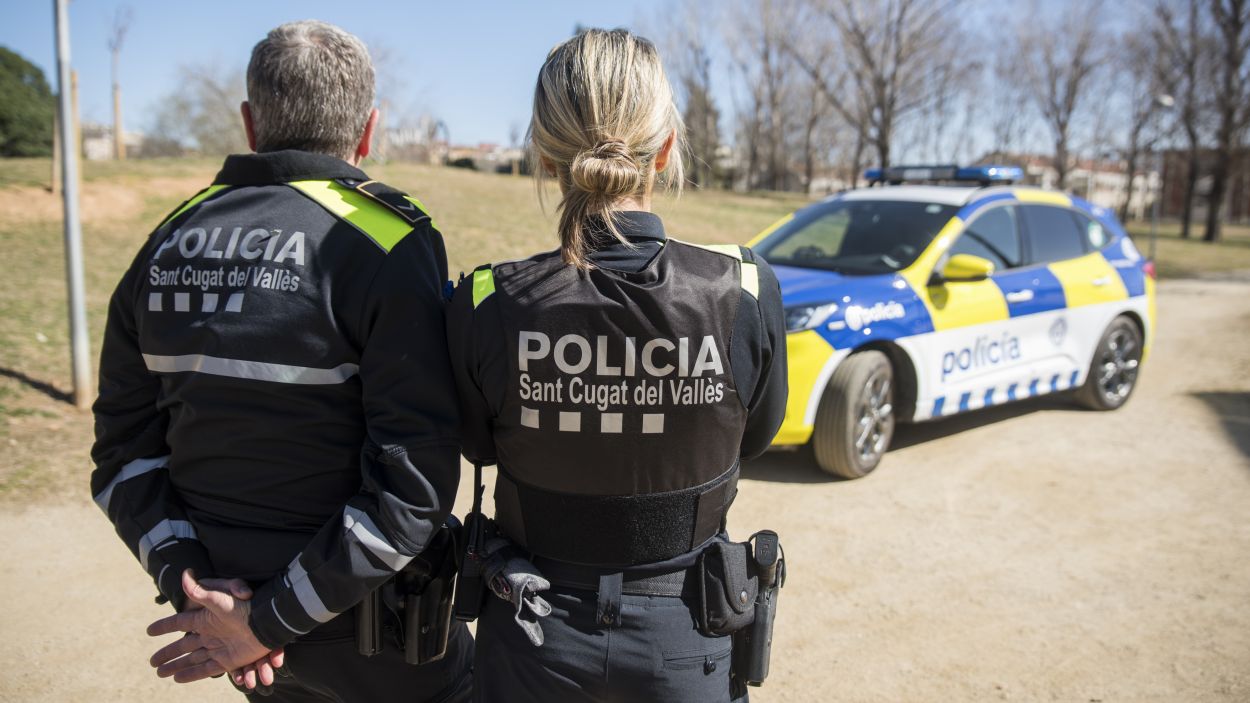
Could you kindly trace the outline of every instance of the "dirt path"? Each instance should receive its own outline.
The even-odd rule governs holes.
[[[1051,399],[905,429],[879,473],[857,482],[828,482],[799,455],[773,454],[748,467],[731,527],[738,536],[768,526],[781,532],[790,563],[769,683],[753,694],[754,701],[1248,701],[1250,693],[1250,284],[1224,282],[1175,282],[1160,286],[1161,335],[1136,397],[1119,413],[1091,414]],[[239,700],[222,680],[182,687],[155,679],[144,660],[154,648],[141,630],[164,610],[150,603],[151,587],[97,510],[84,500],[76,504],[37,505],[1,516],[0,611],[0,700],[111,701]]]

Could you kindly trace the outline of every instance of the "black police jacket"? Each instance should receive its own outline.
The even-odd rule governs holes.
[[[101,359],[92,494],[165,596],[181,606],[180,572],[193,567],[200,576],[241,577],[257,586],[250,623],[261,642],[274,648],[347,610],[421,551],[452,506],[459,475],[456,403],[445,339],[445,252],[441,236],[417,201],[368,179],[364,173],[337,158],[295,151],[229,157],[212,186],[186,202],[151,234],[112,296]]]
[[[536,554],[569,562],[600,566],[626,566],[663,561],[688,552],[719,532],[735,493],[740,457],[750,458],[765,450],[783,420],[786,392],[784,321],[778,284],[767,263],[737,245],[703,247],[666,239],[660,219],[649,212],[622,213],[619,226],[629,245],[601,232],[590,258],[595,267],[585,272],[563,263],[557,251],[479,269],[458,288],[449,317],[449,338],[462,406],[464,451],[469,460],[500,465],[495,490],[496,520],[505,535]]]

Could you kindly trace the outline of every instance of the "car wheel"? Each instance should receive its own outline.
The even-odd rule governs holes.
[[[861,477],[875,469],[890,444],[895,426],[894,401],[894,374],[887,356],[880,351],[866,351],[852,355],[839,364],[823,394],[817,411],[812,445],[817,464],[826,472],[848,479]]]
[[[1135,387],[1143,349],[1142,336],[1136,324],[1126,317],[1117,317],[1107,328],[1097,346],[1084,384],[1076,393],[1076,400],[1085,407],[1095,410],[1113,410],[1122,406],[1128,399]]]

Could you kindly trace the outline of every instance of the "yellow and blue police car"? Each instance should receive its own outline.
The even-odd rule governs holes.
[[[775,268],[786,311],[790,393],[785,420],[773,446],[811,445],[818,465],[836,475],[854,479],[874,470],[888,448],[897,422],[923,421],[1061,391],[1071,391],[1084,406],[1105,411],[1120,407],[1130,396],[1154,332],[1154,271],[1109,210],[1057,191],[1012,185],[1024,175],[1018,167],[924,166],[869,170],[870,187],[847,191],[792,213],[748,243]]]

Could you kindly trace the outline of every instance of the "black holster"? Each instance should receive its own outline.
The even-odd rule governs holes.
[[[395,642],[402,650],[408,663],[418,665],[440,660],[446,654],[451,624],[452,596],[455,586],[457,545],[462,528],[455,516],[448,516],[447,521],[424,550],[392,578],[367,596],[356,608],[356,638],[358,650],[362,655],[371,656],[380,652],[383,645],[383,630],[391,629]],[[390,629],[384,626],[384,618],[391,619],[393,625]]]
[[[776,532],[764,530],[756,533],[749,541],[740,543],[721,542],[712,544],[699,556],[698,571],[700,600],[696,620],[701,633],[710,636],[733,635],[733,672],[735,688],[740,689],[743,684],[759,686],[768,675],[773,631],[779,591],[785,580],[785,564]]]

